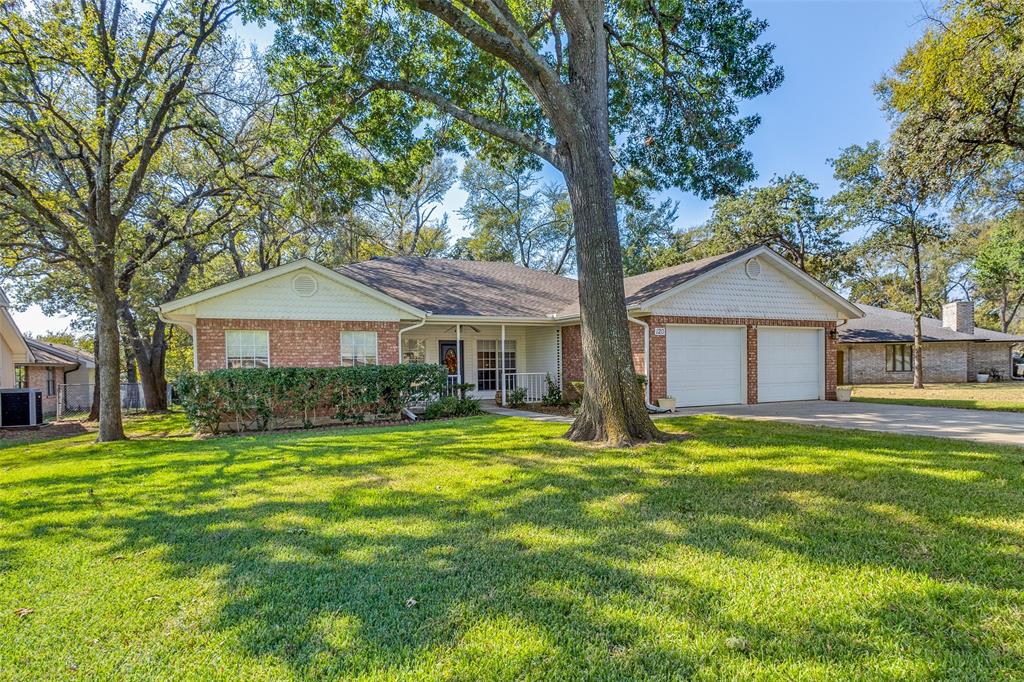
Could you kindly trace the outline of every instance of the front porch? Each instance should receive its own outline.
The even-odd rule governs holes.
[[[400,331],[401,362],[422,362],[442,364],[448,368],[450,388],[463,383],[473,385],[466,395],[479,399],[504,401],[503,395],[520,388],[526,391],[527,402],[539,402],[547,390],[547,378],[561,386],[561,327],[524,324],[430,323]]]

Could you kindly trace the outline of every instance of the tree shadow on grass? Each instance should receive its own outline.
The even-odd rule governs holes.
[[[36,493],[16,510],[29,533],[58,531],[32,515],[88,504],[73,492],[85,486],[110,491],[111,503],[80,524],[85,534],[96,524],[116,540],[97,549],[112,554],[157,550],[167,573],[178,580],[217,572],[222,602],[210,627],[228,634],[249,659],[268,657],[305,676],[606,677],[732,676],[759,673],[816,675],[924,669],[930,673],[982,677],[1021,671],[1021,634],[1001,622],[1024,607],[1021,532],[999,520],[1024,512],[1018,464],[1000,449],[966,453],[966,444],[773,426],[709,418],[666,423],[696,432],[698,439],[629,452],[584,450],[556,438],[562,427],[487,418],[362,435],[312,432],[288,437],[218,439],[188,452],[163,444],[147,455],[132,450],[118,469],[33,479]]]

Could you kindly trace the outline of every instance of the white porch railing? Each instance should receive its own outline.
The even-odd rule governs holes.
[[[525,389],[526,393],[526,402],[531,403],[540,402],[547,390],[546,373],[541,372],[539,373],[510,373],[506,374],[506,390]]]
[[[462,377],[458,375],[447,375],[446,386],[444,393],[445,396],[459,395],[458,394],[457,386],[462,383]]]

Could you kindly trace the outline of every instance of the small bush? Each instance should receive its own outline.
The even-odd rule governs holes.
[[[460,383],[454,385],[450,387],[456,390],[459,398],[463,399],[467,399],[467,392],[475,388],[475,384],[471,383]]]
[[[472,416],[482,413],[477,399],[453,396],[447,396],[429,404],[422,415],[426,419],[439,419]]]
[[[195,430],[202,432],[216,433],[225,425],[231,425],[235,431],[264,430],[293,425],[307,426],[326,421],[348,422],[372,420],[381,414],[394,419],[407,404],[414,402],[424,402],[439,394],[445,387],[446,371],[442,366],[430,364],[402,364],[391,366],[371,366],[324,368],[223,369],[200,374],[188,373],[179,378],[177,387],[186,415]]]
[[[506,405],[515,408],[520,408],[526,405],[527,399],[527,389],[521,387],[507,391],[506,400]]]
[[[584,381],[569,381],[565,393],[564,391],[563,399],[571,403],[581,400],[584,392]]]
[[[546,377],[546,391],[541,401],[544,406],[557,406],[563,404],[563,398],[561,389],[552,379],[549,374]]]

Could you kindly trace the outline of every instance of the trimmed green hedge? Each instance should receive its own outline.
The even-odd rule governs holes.
[[[402,364],[396,365],[325,368],[224,369],[198,374],[189,372],[178,379],[177,389],[188,419],[195,430],[214,434],[227,427],[235,431],[264,430],[294,426],[308,426],[329,421],[354,422],[399,418],[402,407],[415,402],[427,402],[443,391],[447,380],[447,369],[436,364]]]

